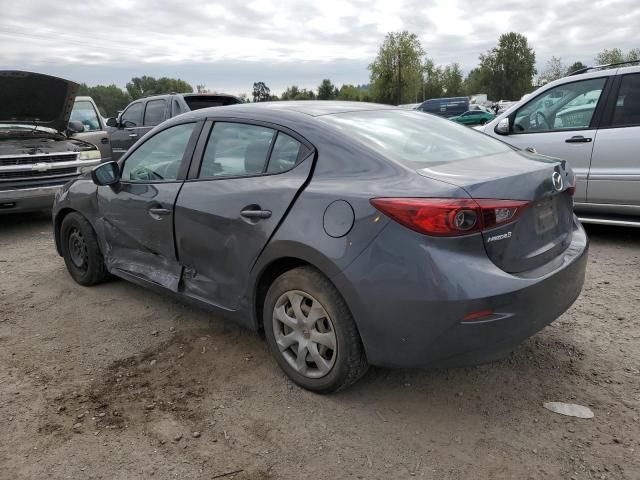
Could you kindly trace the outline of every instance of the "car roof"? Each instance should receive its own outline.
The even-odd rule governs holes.
[[[328,101],[274,101],[272,102],[265,102],[249,103],[217,107],[213,107],[201,109],[191,112],[194,116],[203,117],[218,115],[222,115],[227,116],[231,113],[241,113],[248,116],[254,113],[260,115],[271,115],[279,113],[293,113],[302,114],[313,117],[325,115],[358,111],[385,110],[405,110],[394,106],[364,102]]]

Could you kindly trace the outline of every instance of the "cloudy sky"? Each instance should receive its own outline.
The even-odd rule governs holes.
[[[636,0],[353,0],[334,1],[252,0],[187,1],[183,0],[92,0],[61,2],[46,0],[0,0],[0,69],[16,68],[53,74],[89,84],[115,83],[122,87],[132,76],[143,75],[181,77],[193,85],[203,84],[212,89],[236,94],[251,91],[252,82],[262,80],[277,93],[292,84],[314,89],[323,78],[331,78],[334,83],[368,83],[368,67],[387,31],[408,30],[417,34],[430,57],[440,64],[458,61],[466,72],[476,65],[478,55],[494,46],[500,34],[513,30],[525,34],[536,51],[539,70],[552,55],[560,56],[567,65],[577,60],[590,64],[598,50],[616,47],[626,50],[640,47],[636,29],[640,22],[640,2]]]

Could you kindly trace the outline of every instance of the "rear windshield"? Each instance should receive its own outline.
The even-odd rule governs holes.
[[[345,134],[361,141],[392,159],[415,169],[420,169],[437,164],[449,163],[474,157],[497,154],[512,151],[510,146],[472,129],[444,119],[420,112],[400,110],[378,110],[374,111],[359,111],[321,116],[317,118],[339,129]]]
[[[239,100],[233,97],[227,96],[205,95],[201,96],[185,96],[184,99],[187,104],[191,110],[196,110],[205,108],[230,105],[239,103]]]

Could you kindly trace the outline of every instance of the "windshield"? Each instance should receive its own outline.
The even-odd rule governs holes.
[[[96,131],[101,130],[101,127],[98,115],[91,102],[83,100],[77,100],[74,105],[70,119],[72,121],[77,121],[83,124],[85,131]]]
[[[357,139],[380,151],[390,158],[415,169],[462,160],[478,156],[490,155],[513,151],[510,146],[474,130],[450,121],[419,112],[399,110],[378,110],[376,111],[362,111],[320,116],[319,120],[332,125],[347,135]]]

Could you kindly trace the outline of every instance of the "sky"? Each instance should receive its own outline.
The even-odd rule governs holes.
[[[209,89],[236,94],[251,92],[253,81],[263,81],[277,94],[290,85],[315,89],[323,78],[330,78],[336,85],[369,83],[368,66],[375,56],[387,32],[406,30],[417,34],[428,55],[438,64],[459,63],[465,72],[476,66],[478,55],[496,46],[499,35],[513,30],[525,34],[536,53],[538,71],[543,69],[551,56],[559,56],[568,65],[578,60],[591,65],[596,54],[605,48],[620,48],[625,51],[640,47],[637,31],[640,20],[640,1],[636,0],[375,0],[312,1],[280,0],[220,0],[216,1],[144,0],[84,0],[80,2],[54,2],[50,0],[0,0],[0,69],[18,69],[48,73],[91,85],[115,83],[122,88],[131,77],[145,75],[181,78],[193,85],[203,84]]]

